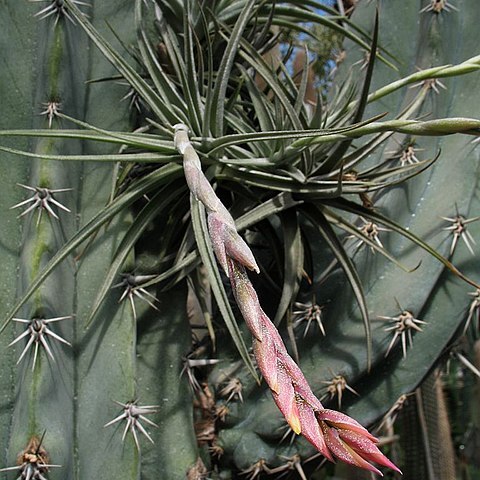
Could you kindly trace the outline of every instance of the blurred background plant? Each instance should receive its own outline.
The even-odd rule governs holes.
[[[1,236],[3,273],[1,277],[2,349],[1,460],[9,476],[40,478],[245,478],[295,476],[302,478],[372,478],[352,467],[325,462],[315,449],[289,429],[259,377],[249,348],[250,336],[242,322],[229,287],[214,258],[202,210],[190,197],[174,141],[174,124],[185,124],[206,176],[257,260],[261,275],[250,275],[264,311],[273,319],[316,394],[328,408],[338,409],[371,427],[406,479],[478,478],[479,283],[475,241],[479,232],[478,162],[479,106],[478,8],[467,0],[395,2],[363,2],[154,1],[92,2],[44,0],[11,4],[1,23],[11,48],[5,50],[1,92],[6,114],[1,119],[2,176],[0,202],[5,213]]]

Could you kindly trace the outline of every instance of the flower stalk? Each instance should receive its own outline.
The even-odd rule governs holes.
[[[373,122],[339,133],[327,134],[312,138],[303,138],[296,140],[292,143],[291,147],[296,148],[301,148],[306,146],[337,141],[341,141],[347,138],[358,138],[367,135],[385,132],[395,132],[413,136],[441,136],[455,134],[466,134],[474,136],[480,136],[480,120],[471,118],[465,118],[457,117],[455,118],[445,118],[423,121],[408,119],[398,119],[381,122]]]

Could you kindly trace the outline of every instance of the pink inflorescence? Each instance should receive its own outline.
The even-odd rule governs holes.
[[[290,356],[276,328],[261,308],[257,295],[246,273],[245,268],[229,257],[228,260],[230,281],[241,312],[253,336],[253,348],[259,368],[272,393],[275,402],[294,432],[302,435],[320,452],[332,462],[335,457],[342,461],[371,471],[381,475],[381,473],[370,461],[402,473],[377,447],[378,439],[371,435],[366,429],[353,419],[342,413],[324,408],[322,404],[313,393],[301,370]]]

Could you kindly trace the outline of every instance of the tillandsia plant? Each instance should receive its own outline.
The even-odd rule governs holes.
[[[479,222],[477,186],[479,121],[477,117],[480,61],[474,26],[480,12],[468,2],[360,2],[353,15],[315,1],[301,2],[138,0],[131,2],[30,1],[11,4],[3,21],[12,48],[4,54],[4,114],[0,133],[3,171],[0,204],[6,213],[2,232],[2,356],[3,364],[1,426],[3,472],[22,478],[224,478],[295,472],[301,477],[327,460],[336,459],[381,475],[381,467],[409,472],[408,459],[391,443],[387,457],[379,450],[379,439],[363,427],[382,418],[376,433],[391,435],[398,412],[429,372],[454,347],[457,337],[475,326],[479,278],[473,256]],[[284,39],[315,37],[314,24],[333,29],[345,39],[343,61],[331,76],[329,89],[313,97],[308,53],[285,43]],[[328,463],[321,474],[347,478],[349,473]],[[435,478],[436,471],[430,455],[426,478]],[[292,55],[304,60],[300,68],[289,67]],[[253,337],[253,360],[247,343]]]

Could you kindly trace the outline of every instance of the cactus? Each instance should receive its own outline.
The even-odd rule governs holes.
[[[376,447],[377,439],[362,427],[397,412],[398,399],[415,390],[476,315],[469,292],[479,281],[472,255],[479,223],[476,190],[478,150],[471,136],[480,134],[475,93],[480,65],[475,42],[476,7],[443,2],[383,4],[376,22],[373,2],[360,4],[350,20],[315,2],[272,5],[257,1],[213,2],[204,8],[194,1],[79,2],[46,1],[11,5],[4,27],[14,48],[5,54],[4,78],[15,78],[18,97],[7,96],[0,134],[4,167],[0,203],[5,213],[2,234],[3,285],[0,307],[2,315],[3,398],[0,423],[4,471],[34,478],[205,478],[208,470],[219,476],[297,471],[301,477],[316,452],[377,472],[371,462],[398,470]],[[332,80],[340,88],[325,107],[304,103],[309,77],[306,63],[299,81],[279,59],[272,65],[265,56],[278,42],[277,27],[304,34],[303,22],[316,22],[344,34],[347,56]],[[248,347],[250,336],[240,316],[252,334],[258,367],[276,402],[262,385]],[[200,313],[187,315],[187,278],[190,305],[197,299]],[[217,363],[197,380],[195,369]],[[282,413],[297,436],[290,438]],[[215,296],[215,307],[209,305],[208,290]],[[125,93],[136,110],[129,114]],[[352,78],[364,76],[356,88]]]
[[[9,323],[2,336],[2,353],[3,360],[2,393],[1,467],[14,467],[20,452],[33,450],[27,446],[33,437],[49,459],[33,466],[27,462],[25,468],[31,468],[33,477],[28,477],[21,468],[22,478],[135,478],[142,467],[153,479],[159,467],[148,462],[152,451],[146,444],[142,458],[135,447],[132,432],[142,433],[133,427],[122,443],[123,423],[107,428],[103,427],[122,410],[114,401],[159,404],[148,417],[158,428],[144,424],[165,456],[164,465],[168,466],[174,456],[167,455],[172,443],[164,442],[166,430],[184,446],[174,448],[181,457],[176,468],[183,472],[195,462],[197,457],[191,417],[191,401],[187,384],[177,385],[181,367],[167,359],[170,354],[177,358],[188,348],[190,338],[185,310],[163,306],[154,330],[144,308],[138,330],[128,303],[118,304],[119,294],[110,297],[97,316],[98,328],[85,330],[89,312],[112,255],[131,223],[131,216],[126,210],[88,243],[77,246],[16,315],[24,319],[44,318],[51,334],[44,334],[34,342],[17,365],[25,346],[23,340],[7,346],[31,325],[18,322]],[[128,131],[130,122],[127,103],[121,101],[126,87],[113,83],[106,93],[96,84],[85,85],[87,80],[113,75],[113,69],[96,50],[89,48],[87,38],[72,17],[59,11],[41,20],[33,16],[46,5],[14,1],[2,26],[13,46],[4,57],[6,64],[4,79],[13,95],[1,98],[10,99],[12,116],[5,116],[2,127],[58,129],[67,125],[54,114],[39,115],[48,108],[43,103],[55,101],[60,103],[60,111],[99,125]],[[16,295],[22,294],[45,264],[109,202],[113,181],[111,164],[85,162],[73,164],[42,159],[26,160],[7,154],[1,158],[5,174],[2,178],[2,259],[4,268],[1,309],[4,318]],[[93,6],[83,8],[99,28],[105,29],[105,18],[115,30],[122,30],[124,41],[132,42],[131,2],[98,3]],[[23,146],[41,157],[58,154],[87,154],[94,151],[88,142],[66,142],[62,139],[40,138],[29,143],[10,142],[17,148]],[[22,189],[17,184],[51,189],[68,188],[66,192],[54,193],[51,201],[18,218],[20,210],[8,208],[37,193]],[[160,402],[156,382],[151,383],[152,370],[161,367],[164,372]],[[180,285],[169,297],[185,303],[185,289]],[[170,346],[153,352],[145,336]],[[175,344],[168,341],[172,327],[177,329]],[[108,146],[95,149],[96,154],[113,152]],[[166,415],[170,408],[165,402],[176,405],[177,412]],[[47,319],[61,316],[70,317],[54,323]],[[69,213],[57,207],[57,201],[69,208]],[[55,464],[57,468],[42,467],[44,463]],[[35,203],[31,202],[19,208],[25,209]]]

